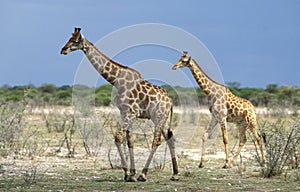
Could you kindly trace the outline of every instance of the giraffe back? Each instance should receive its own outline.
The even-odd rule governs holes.
[[[230,92],[230,91],[231,90],[227,89],[226,97],[227,103],[226,101],[227,115],[227,121],[229,122],[233,122],[250,123],[256,121],[256,112],[254,107],[250,101],[239,97]]]
[[[117,97],[116,95],[115,101],[118,107],[122,113],[134,113],[136,117],[150,119],[155,122],[158,119],[166,119],[172,106],[172,100],[167,91],[166,90],[147,81],[143,79],[138,80],[140,81],[134,81],[129,84],[124,84],[122,91],[118,92]]]

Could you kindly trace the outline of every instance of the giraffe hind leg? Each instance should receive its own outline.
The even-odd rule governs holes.
[[[266,162],[266,158],[263,150],[262,139],[266,140],[265,139],[264,137],[266,136],[262,137],[261,137],[257,131],[256,126],[254,126],[256,127],[251,130],[255,137],[261,153],[262,163],[262,165],[263,167]]]
[[[161,145],[161,136],[162,134],[169,148],[171,156],[173,168],[173,174],[170,180],[175,181],[177,180],[176,176],[178,175],[178,166],[176,158],[175,147],[175,143],[173,133],[169,128],[168,131],[169,132],[165,132],[163,128],[164,128],[164,124],[159,124],[162,126],[156,126],[157,128],[155,129],[153,142],[152,144],[152,148],[144,168],[142,171],[142,174],[138,177],[138,181],[145,181],[147,180],[146,176],[147,176],[148,169],[153,158],[154,154],[159,146]]]
[[[147,180],[147,176],[146,178],[148,171],[149,167],[152,160],[155,152],[161,143],[161,130],[159,129],[155,129],[153,141],[152,146],[152,148],[149,155],[145,165],[142,171],[142,173],[138,178],[137,180],[140,181],[145,182]]]
[[[173,174],[170,180],[174,181],[178,181],[177,176],[179,172],[178,170],[178,166],[176,158],[175,147],[175,140],[173,134],[173,132],[169,129],[168,128],[167,137],[166,136],[163,137],[167,140],[166,141],[169,148],[172,161],[173,169]],[[165,133],[163,134],[165,135]]]
[[[239,146],[235,155],[232,161],[232,165],[235,166],[239,155],[243,147],[247,140],[246,135],[246,126],[242,126],[244,127],[240,127],[239,130],[239,138],[240,136]]]
[[[250,117],[248,122],[250,130],[254,136],[259,147],[261,155],[262,163],[261,161],[261,166],[265,166],[266,160],[266,158],[263,150],[263,146],[262,144],[264,140],[264,143],[266,139],[264,134],[261,136],[258,132],[257,127],[257,123],[255,115],[252,119]]]

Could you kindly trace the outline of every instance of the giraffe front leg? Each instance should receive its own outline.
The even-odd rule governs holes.
[[[229,161],[229,156],[228,141],[227,127],[226,120],[223,120],[221,124],[222,133],[224,146],[225,148],[226,159],[225,160],[225,166],[224,164],[223,168],[226,169],[230,168]]]
[[[201,168],[203,168],[204,167],[205,157],[206,146],[208,139],[213,139],[211,138],[212,136],[213,131],[214,133],[214,128],[215,128],[218,122],[217,121],[213,116],[207,128],[206,129],[206,130],[202,137],[202,144],[201,155],[201,159],[198,167]]]
[[[121,145],[122,145],[123,142],[124,130],[120,130],[116,132],[115,137],[115,144],[119,153],[121,160],[122,168],[124,172],[124,179],[125,181],[128,177],[128,172],[127,174],[128,170],[127,161],[126,161],[124,153]]]
[[[134,153],[133,149],[134,145],[133,137],[130,131],[128,129],[126,132],[127,145],[128,145],[130,160],[130,175],[127,176],[127,178],[125,178],[125,181],[130,182],[135,182],[138,180],[135,177],[136,170],[135,169]]]

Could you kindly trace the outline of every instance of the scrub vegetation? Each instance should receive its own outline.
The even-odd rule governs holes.
[[[77,87],[76,94],[84,98],[89,96],[90,105],[95,107],[88,107],[78,108],[71,106],[72,100],[72,87],[67,86],[57,87],[50,84],[46,84],[38,88],[33,86],[1,87],[0,114],[0,191],[150,191],[276,191],[299,191],[300,171],[300,152],[299,89],[295,87],[278,87],[272,84],[265,89],[257,89],[239,88],[235,83],[231,88],[237,95],[246,97],[254,102],[258,107],[268,109],[258,114],[258,121],[260,132],[263,137],[267,160],[265,164],[261,161],[257,147],[251,134],[247,134],[248,140],[240,156],[238,165],[229,169],[221,169],[225,157],[222,140],[220,134],[208,148],[206,167],[201,169],[197,167],[200,157],[201,137],[209,121],[209,115],[205,106],[200,104],[206,102],[200,91],[196,89],[200,108],[189,105],[189,97],[195,89],[183,88],[172,88],[165,85],[176,102],[176,94],[179,98],[174,110],[172,124],[175,134],[180,174],[179,181],[174,182],[169,180],[172,165],[168,156],[168,152],[165,144],[159,147],[151,166],[148,182],[127,183],[123,181],[123,172],[120,168],[120,160],[113,142],[113,134],[120,126],[120,119],[118,111],[111,103],[113,88],[109,85],[104,85],[94,89],[81,86]],[[138,173],[145,162],[145,157],[151,148],[153,127],[152,123],[146,120],[138,120],[134,125],[135,148],[137,169]],[[237,126],[229,124],[229,137],[230,151],[236,151],[238,142]],[[248,90],[251,94],[245,94]]]

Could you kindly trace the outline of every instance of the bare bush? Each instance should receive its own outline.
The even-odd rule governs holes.
[[[29,166],[24,172],[22,175],[23,177],[24,182],[29,185],[31,184],[35,184],[37,183],[37,179],[38,173],[37,175],[38,169],[38,167],[36,166]]]
[[[95,156],[99,155],[104,143],[107,144],[109,140],[112,140],[113,133],[111,134],[107,134],[114,131],[116,127],[120,126],[114,115],[110,112],[108,113],[104,113],[96,114],[93,108],[89,107],[83,108],[85,109],[78,108],[76,112],[75,118],[76,124],[76,128],[79,132],[82,140],[85,151],[87,155]]]
[[[262,175],[269,178],[275,176],[280,175],[289,169],[295,168],[295,157],[298,158],[298,154],[300,141],[299,131],[300,125],[300,120],[298,119],[291,122],[285,119],[278,119],[275,123],[265,122],[262,125],[262,132],[263,132],[262,136],[264,141],[266,154],[267,162],[263,162],[261,158],[258,154],[258,148],[256,151],[257,155],[256,156],[259,163],[262,167]],[[252,139],[253,143],[255,143],[253,137]]]
[[[23,100],[20,102],[7,102],[1,101],[0,104],[0,155],[2,156],[6,156],[12,154],[10,153],[14,153],[18,154],[20,150],[21,145],[20,140],[21,133],[26,125],[25,117],[25,111],[27,104],[26,96],[24,96]]]
[[[54,131],[60,133],[65,132],[66,129],[73,120],[73,114],[68,113],[61,110],[55,106],[48,106],[43,108],[45,108],[45,110],[42,110],[42,114],[48,133],[50,133]]]
[[[100,133],[104,131],[101,128],[100,130],[101,127],[98,122],[99,121],[97,118],[90,116],[92,117],[86,117],[76,118],[76,127],[79,131],[82,138],[83,146],[87,154],[92,156],[96,156],[100,150],[103,143],[104,136]]]
[[[49,106],[47,111],[43,111],[43,118],[45,122],[46,127],[49,133],[53,132],[54,131],[59,133],[62,132],[64,133],[62,140],[61,138],[61,143],[59,147],[56,152],[60,152],[65,143],[68,151],[68,157],[72,157],[75,153],[75,147],[73,144],[73,139],[75,131],[75,118],[74,114],[66,111],[62,111],[58,109],[54,106],[50,108],[49,109]]]
[[[21,143],[22,155],[27,155],[30,159],[34,159],[35,157],[43,154],[48,148],[50,144],[49,143],[44,137],[44,136],[39,133],[38,129],[35,130],[31,130],[26,133],[26,136],[24,133],[22,138],[20,141]],[[32,127],[30,128],[32,129]],[[46,142],[43,142],[44,141]]]

